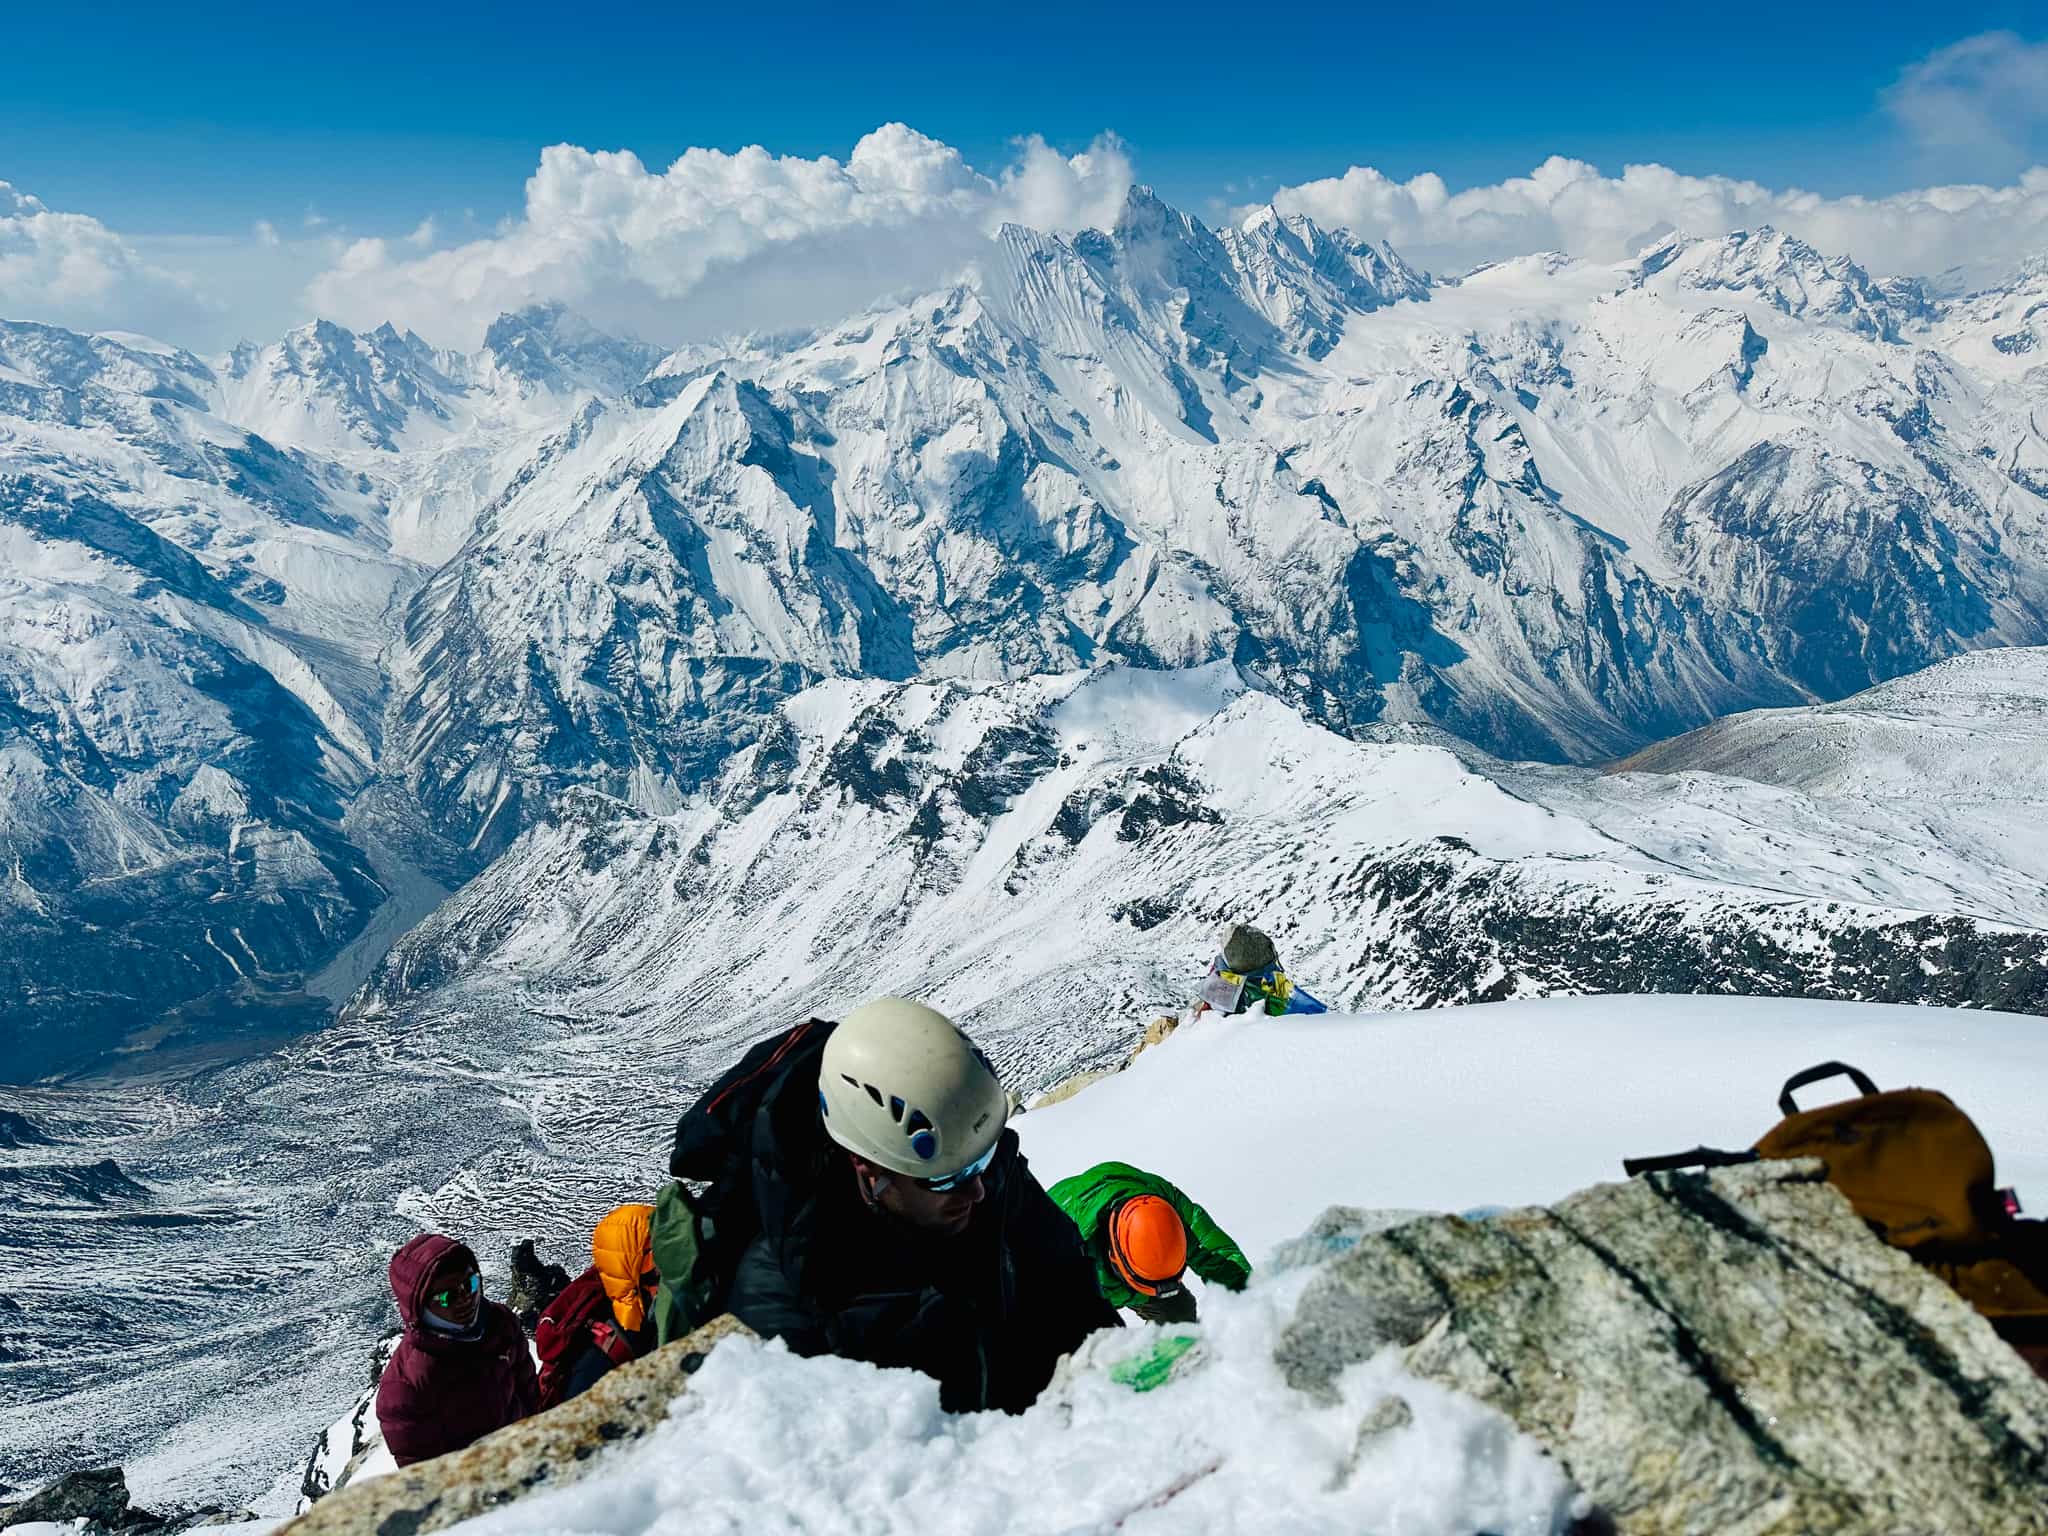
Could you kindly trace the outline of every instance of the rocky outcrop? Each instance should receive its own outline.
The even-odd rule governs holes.
[[[1636,1536],[1811,1536],[1815,1533],[2048,1532],[2048,1387],[1945,1285],[1872,1236],[1815,1164],[1777,1162],[1598,1186],[1547,1209],[1514,1210],[1479,1222],[1438,1216],[1356,1236],[1308,1288],[1278,1350],[1289,1383],[1325,1395],[1345,1367],[1392,1348],[1408,1372],[1488,1403],[1549,1449],[1615,1528]],[[1346,1222],[1331,1220],[1312,1249],[1344,1248]]]
[[[1521,859],[1487,857],[1462,838],[1444,833],[1362,862],[1336,892],[1372,915],[1346,983],[1408,1007],[1439,1007],[1525,996],[1619,993],[1800,997],[2048,1013],[2048,933],[1959,912],[1918,913],[1823,898],[1773,899],[1766,890],[1735,890],[1686,881],[1651,890],[1610,891],[1588,881],[1561,890],[1553,872]]]
[[[0,1498],[0,1530],[65,1530],[77,1536],[166,1536],[206,1526],[246,1522],[257,1518],[245,1510],[230,1509],[216,1504],[155,1510],[132,1506],[124,1469],[117,1465],[74,1470],[21,1501],[10,1503]]]
[[[599,1468],[598,1453],[607,1447],[641,1438],[667,1417],[670,1406],[719,1340],[747,1329],[727,1315],[646,1357],[615,1369],[584,1394],[552,1410],[492,1434],[464,1450],[361,1483],[341,1487],[283,1529],[292,1536],[423,1536],[538,1491],[577,1482]]]
[[[0,1526],[26,1525],[35,1523],[81,1521],[88,1527],[104,1529],[122,1525],[130,1512],[130,1497],[122,1467],[115,1466],[79,1470],[68,1474],[11,1508],[0,1507]]]
[[[1024,1107],[1034,1109],[1049,1107],[1071,1098],[1090,1085],[1125,1070],[1147,1050],[1163,1041],[1174,1033],[1183,1021],[1178,1015],[1160,1015],[1150,1021],[1125,1057],[1110,1067],[1084,1071],[1066,1079],[1034,1098]]]
[[[395,1332],[380,1341],[371,1352],[366,1383],[347,1412],[318,1436],[301,1475],[300,1498],[295,1511],[301,1513],[362,1472],[367,1454],[382,1447],[382,1430],[375,1411],[376,1390],[382,1375],[403,1335]]]

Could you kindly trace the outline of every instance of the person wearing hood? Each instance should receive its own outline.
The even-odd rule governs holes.
[[[647,1354],[656,1344],[656,1326],[649,1308],[661,1279],[653,1260],[651,1226],[654,1206],[636,1203],[618,1206],[599,1221],[592,1235],[592,1266],[565,1288],[543,1313],[534,1338],[540,1358],[540,1396],[544,1407],[582,1395],[615,1367]]]
[[[380,1381],[375,1408],[385,1441],[400,1468],[462,1449],[483,1436],[534,1413],[539,1405],[536,1373],[523,1330],[512,1310],[483,1296],[479,1266],[470,1248],[444,1235],[419,1234],[399,1248],[389,1263],[389,1279],[405,1332]]]

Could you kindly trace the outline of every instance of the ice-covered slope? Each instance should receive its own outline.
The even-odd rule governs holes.
[[[2030,805],[2048,802],[2048,649],[2016,648],[1977,652],[1953,659],[1832,703],[1802,708],[1742,713],[1648,748],[1615,765],[1621,771],[1720,773],[1836,798],[1916,803],[1930,812],[1981,805]]]
[[[821,683],[784,706],[710,792],[663,816],[587,793],[574,796],[395,949],[356,1007],[567,1008],[638,1036],[665,1037],[708,1015],[722,1021],[836,1006],[860,988],[909,990],[991,1019],[1034,1019],[1033,1035],[1070,1059],[1099,1047],[1099,1013],[1170,1009],[1186,996],[1190,964],[1220,919],[1251,916],[1272,928],[1296,976],[1332,1002],[1410,1006],[1580,990],[1748,991],[2037,1007],[2048,1005],[2048,902],[2036,867],[2000,828],[2028,811],[2016,798],[1987,806],[1970,837],[1915,808],[1739,781],[1505,764],[1418,741],[1353,742],[1324,729],[1222,664],[1175,674],[1123,668],[1008,683]]]

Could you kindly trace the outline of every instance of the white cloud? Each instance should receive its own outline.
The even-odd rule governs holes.
[[[1114,139],[1100,140],[1086,153],[1066,158],[1036,138],[1021,143],[1015,163],[993,178],[971,168],[957,150],[899,124],[889,124],[859,140],[848,159],[776,157],[758,146],[731,153],[694,147],[658,174],[632,154],[552,145],[527,183],[523,215],[489,236],[415,257],[383,239],[358,240],[307,291],[313,309],[342,323],[366,325],[389,319],[445,342],[472,344],[499,312],[536,301],[564,300],[607,327],[658,338],[829,320],[884,294],[938,281],[965,263],[988,232],[1007,219],[1053,230],[1111,223],[1131,183],[1129,156]]]
[[[85,328],[136,323],[140,319],[187,323],[205,307],[188,282],[146,261],[131,245],[98,220],[86,215],[54,211],[6,181],[0,181],[0,316]]]
[[[2048,154],[2048,41],[2030,43],[2008,30],[1972,36],[1938,50],[1909,67],[1884,95],[1884,104],[1930,163],[1966,168],[1969,175],[2006,174]]]
[[[1960,267],[1991,273],[2048,251],[2048,167],[2036,166],[2005,186],[1959,185],[1932,187],[1881,198],[1830,197],[1719,176],[1690,176],[1656,164],[1628,166],[1615,178],[1581,161],[1554,156],[1526,176],[1454,192],[1433,172],[1400,183],[1369,167],[1353,167],[1343,175],[1283,188],[1272,199],[1284,211],[1306,213],[1318,223],[1389,241],[1413,262],[1452,273],[1484,262],[1545,249],[1595,259],[1621,259],[1672,229],[1701,236],[1767,224],[1792,232],[1829,254],[1849,254],[1879,273],[1929,275]]]
[[[498,312],[532,302],[562,300],[605,329],[663,342],[830,322],[888,295],[943,283],[976,260],[990,231],[1006,220],[1059,231],[1112,225],[1133,178],[1130,156],[1114,137],[1068,157],[1035,138],[1020,141],[1009,164],[991,175],[968,164],[958,150],[897,123],[864,136],[844,160],[693,149],[659,172],[629,154],[558,145],[543,151],[519,213],[491,230],[433,220],[368,239],[308,214],[230,235],[124,235],[83,214],[58,213],[0,182],[0,315],[149,333],[196,349],[217,350],[242,337],[264,340],[318,315],[363,328],[391,319],[446,345],[473,345]],[[1366,167],[1279,191],[1279,206],[1392,242],[1414,261],[1442,272],[1546,248],[1618,260],[1672,228],[1702,235],[1771,223],[1885,273],[1935,274],[1960,265],[1987,276],[2048,251],[2048,168],[2034,167],[2002,185],[1948,184],[1881,198],[1827,197],[1722,176],[1690,176],[1659,165],[1628,165],[1618,177],[1560,156],[1513,180],[1455,192],[1433,173],[1398,182]],[[1956,45],[1906,72],[1914,94],[1889,101],[1903,122],[1962,79],[1980,102],[2001,100],[2034,50],[1997,38]],[[1929,137],[1963,117],[1927,116]]]

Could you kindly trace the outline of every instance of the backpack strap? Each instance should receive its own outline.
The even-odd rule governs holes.
[[[1759,1154],[1750,1150],[1732,1152],[1699,1146],[1687,1152],[1649,1157],[1624,1159],[1623,1168],[1626,1176],[1632,1178],[1649,1173],[1695,1168],[1711,1168],[1740,1165],[1760,1160]]]
[[[780,1070],[805,1051],[807,1042],[820,1051],[831,1026],[815,1017],[753,1047],[680,1116],[672,1148],[669,1173],[676,1178],[707,1182],[716,1180],[741,1153],[753,1105]]]
[[[1846,1076],[1856,1085],[1862,1095],[1871,1096],[1880,1093],[1874,1081],[1859,1069],[1838,1061],[1828,1061],[1806,1069],[1788,1079],[1781,1092],[1778,1102],[1782,1114],[1788,1117],[1800,1112],[1794,1096],[1797,1090],[1835,1076]]]
[[[635,1358],[632,1342],[625,1332],[614,1323],[600,1320],[591,1324],[589,1331],[591,1343],[606,1355],[614,1365],[624,1364]]]

